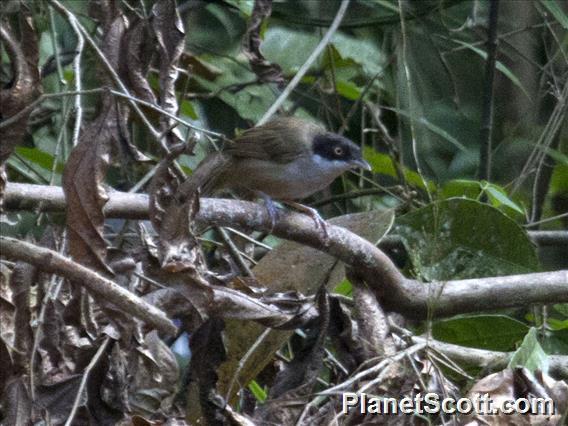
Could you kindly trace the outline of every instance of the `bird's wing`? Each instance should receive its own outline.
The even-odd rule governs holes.
[[[252,158],[281,163],[285,163],[290,162],[303,155],[311,151],[311,141],[314,135],[322,131],[317,125],[294,118],[280,118],[269,122],[261,126],[249,129],[239,135],[231,145],[226,147],[224,151],[234,157],[245,158]]]
[[[212,153],[203,160],[193,172],[193,173],[182,185],[181,192],[187,194],[192,194],[199,189],[201,196],[208,196],[223,186],[223,174],[227,171],[230,166],[230,159],[225,155],[221,153]]]

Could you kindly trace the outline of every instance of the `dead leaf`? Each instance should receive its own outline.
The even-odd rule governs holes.
[[[252,13],[244,40],[244,52],[249,61],[252,70],[257,76],[260,82],[265,83],[276,83],[281,86],[285,81],[281,67],[277,64],[271,63],[265,59],[260,50],[261,39],[260,34],[262,23],[271,15],[272,7],[272,0],[255,0]]]
[[[175,87],[178,75],[178,71],[177,66],[184,47],[185,30],[174,0],[159,0],[154,5],[152,9],[152,24],[158,45],[160,69],[159,77],[160,91],[160,106],[166,111],[175,115],[178,111],[178,105]],[[175,127],[177,123],[167,116],[160,115],[160,129],[167,134],[168,147],[183,141],[180,131]]]
[[[6,19],[0,23],[0,38],[10,62],[12,71],[12,80],[8,88],[0,90],[0,119],[5,120],[17,114],[39,97],[42,91],[39,67],[39,50],[37,36],[30,11],[26,5],[22,4],[19,13],[20,38],[19,41]],[[2,203],[6,181],[5,163],[17,144],[21,142],[26,132],[28,120],[32,109],[22,114],[14,121],[6,126],[1,130],[2,136],[2,142],[0,146],[0,212],[2,209]]]

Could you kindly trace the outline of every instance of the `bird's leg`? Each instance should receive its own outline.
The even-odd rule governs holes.
[[[270,196],[260,191],[255,191],[255,194],[259,197],[263,199],[270,221],[271,225],[270,231],[274,230],[278,216],[278,208]]]
[[[327,242],[329,238],[326,221],[321,217],[316,209],[307,206],[293,201],[284,201],[284,203],[297,210],[306,214],[311,217],[315,224],[316,228],[321,228],[325,241]]]

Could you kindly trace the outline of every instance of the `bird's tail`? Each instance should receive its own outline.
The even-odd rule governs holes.
[[[220,189],[223,187],[223,174],[227,171],[229,164],[229,160],[227,156],[222,153],[214,153],[207,156],[198,166],[193,172],[193,173],[182,185],[182,191],[186,194],[192,194],[199,190],[201,196],[207,196]]]

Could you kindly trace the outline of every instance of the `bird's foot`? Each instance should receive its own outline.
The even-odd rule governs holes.
[[[317,228],[321,229],[323,236],[325,245],[327,245],[329,241],[329,236],[327,228],[327,223],[320,215],[316,209],[307,206],[296,202],[290,201],[285,201],[286,204],[295,209],[306,214],[312,218],[316,227]]]
[[[270,222],[270,232],[272,232],[276,224],[278,217],[278,207],[270,197],[262,192],[258,192],[257,195],[263,199],[269,218]]]

